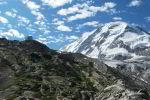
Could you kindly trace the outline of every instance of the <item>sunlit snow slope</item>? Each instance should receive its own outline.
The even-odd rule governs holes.
[[[93,58],[116,60],[129,60],[145,58],[145,57],[150,55],[150,34],[142,29],[142,28],[129,25],[125,22],[119,21],[115,22],[113,22],[107,23],[102,26],[100,26],[97,30],[92,33],[87,33],[83,34],[81,38],[65,47],[65,49],[63,50],[70,52],[78,52],[86,55]]]

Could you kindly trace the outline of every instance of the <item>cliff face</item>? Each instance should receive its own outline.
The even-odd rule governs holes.
[[[150,89],[149,84],[141,80],[139,80],[134,77],[130,76],[130,74],[123,74],[117,70],[110,67],[99,61],[82,55],[77,53],[70,53],[62,52],[60,53],[54,50],[49,49],[48,47],[34,40],[18,42],[20,41],[11,41],[4,39],[0,39],[0,100],[6,99],[7,100],[96,100],[115,100],[113,99],[122,100],[149,100],[150,96],[149,97]]]

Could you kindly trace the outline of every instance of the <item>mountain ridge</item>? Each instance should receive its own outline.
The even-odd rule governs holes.
[[[123,99],[128,100],[132,100],[136,99],[143,100],[147,100],[150,98],[149,94],[150,90],[149,84],[137,79],[133,77],[129,74],[124,74],[118,70],[110,67],[96,59],[90,58],[78,53],[72,53],[62,52],[60,53],[57,51],[50,49],[45,45],[33,40],[29,41],[12,41],[4,39],[0,39],[0,95],[0,99],[11,100],[64,100],[62,99],[69,100],[92,100],[96,99],[101,100],[110,100],[114,99],[121,100]]]

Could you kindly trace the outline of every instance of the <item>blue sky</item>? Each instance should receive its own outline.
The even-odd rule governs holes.
[[[72,42],[79,38],[82,34],[86,32],[90,32],[97,28],[99,26],[104,24],[105,23],[113,21],[124,21],[132,25],[139,26],[145,29],[145,30],[150,31],[150,0],[0,0],[0,37],[6,37],[6,38],[14,40],[15,39],[20,40],[24,40],[25,35],[26,36],[31,35],[37,40],[45,44],[51,48],[54,49],[59,49],[63,47],[63,46]]]

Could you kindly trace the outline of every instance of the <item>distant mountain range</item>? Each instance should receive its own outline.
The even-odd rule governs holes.
[[[103,61],[108,65],[112,67],[115,67],[123,71],[124,72],[128,71],[140,78],[146,80],[146,82],[150,82],[150,73],[149,75],[150,69],[150,33],[139,27],[133,26],[128,24],[128,23],[120,21],[115,21],[117,22],[113,22],[107,23],[102,26],[98,27],[98,29],[92,33],[86,33],[81,36],[81,38],[80,38],[74,42],[66,46],[64,50],[68,52],[81,53],[89,57],[96,58]]]

